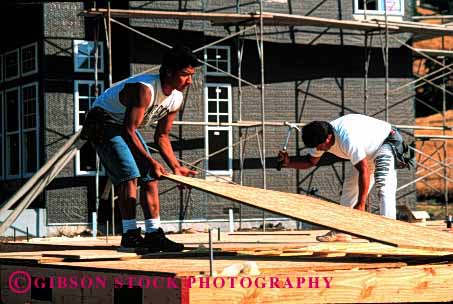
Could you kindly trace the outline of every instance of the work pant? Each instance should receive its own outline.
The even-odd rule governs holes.
[[[384,144],[378,151],[374,160],[369,160],[368,165],[370,173],[370,185],[368,190],[368,194],[375,183],[379,199],[379,210],[381,215],[394,219],[396,219],[396,198],[397,176],[394,164],[394,157],[391,148],[388,144]],[[359,172],[354,166],[351,170],[347,171],[343,185],[342,195],[340,201],[341,205],[353,208],[357,203],[359,192]]]

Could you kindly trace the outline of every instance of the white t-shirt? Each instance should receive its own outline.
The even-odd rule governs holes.
[[[331,153],[343,159],[349,159],[354,166],[363,159],[373,159],[376,153],[390,133],[391,129],[391,125],[387,122],[363,115],[357,114],[348,114],[330,122],[333,127],[334,131],[335,140],[334,144],[327,152]],[[314,157],[320,157],[325,151],[319,151],[314,147],[307,152]]]
[[[145,74],[128,78],[115,85],[108,89],[95,99],[93,106],[102,108],[108,112],[115,123],[122,125],[126,108],[119,100],[119,94],[126,83],[140,83],[146,85],[151,91],[152,100],[145,112],[142,125],[147,125],[158,121],[169,113],[178,110],[181,106],[183,102],[183,94],[177,90],[173,90],[169,96],[167,96],[162,92],[159,74]]]

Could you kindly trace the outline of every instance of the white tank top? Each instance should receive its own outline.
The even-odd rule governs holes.
[[[148,125],[158,121],[164,117],[169,113],[178,110],[181,106],[183,102],[183,94],[177,90],[173,90],[169,96],[163,94],[161,87],[159,74],[145,74],[128,78],[118,83],[105,91],[99,96],[95,100],[93,107],[100,107],[109,113],[114,123],[122,125],[123,123],[126,107],[119,101],[119,94],[126,83],[140,83],[146,85],[151,91],[152,100],[145,112],[142,125]]]

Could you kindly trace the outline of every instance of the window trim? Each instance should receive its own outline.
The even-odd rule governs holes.
[[[5,128],[4,130],[5,122],[4,115],[1,113],[5,113],[4,110],[4,92],[0,90],[0,112],[2,116],[2,118],[0,128],[0,141],[1,145],[0,150],[0,156],[1,154],[0,161],[1,166],[0,175],[0,180],[4,180],[5,174],[4,175],[5,169],[5,160],[4,162],[5,156],[4,152],[5,150],[5,145],[4,136]]]
[[[7,55],[14,53],[16,53],[17,63],[17,72],[15,76],[9,77],[7,79],[6,74],[6,62],[4,59],[4,72],[5,70],[4,76],[5,76],[4,80],[5,82],[16,79],[20,77],[20,63],[19,48],[18,48],[11,51],[4,53],[4,57],[5,59]]]
[[[400,1],[401,6],[401,10],[399,11],[387,11],[387,15],[392,16],[404,16],[405,12],[405,0],[397,0]],[[376,10],[367,9],[367,15],[373,15],[380,16],[385,15],[385,11],[383,7]],[[354,14],[360,15],[364,15],[365,10],[361,10],[357,7],[359,7],[359,1],[361,0],[354,0]],[[382,0],[377,0],[378,6],[380,5],[381,1]],[[383,1],[388,1],[386,0],[385,0]]]
[[[29,129],[24,129],[21,118],[21,122],[20,126],[21,136],[21,149],[24,144],[23,139],[24,141],[24,133],[31,130],[35,129],[36,143],[37,147],[36,152],[36,161],[37,159],[35,171],[30,172],[26,172],[25,166],[23,164],[21,170],[23,177],[29,177],[35,174],[39,168],[39,164],[40,156],[39,149],[40,145],[39,138],[39,120],[40,122],[39,113],[39,86],[38,82],[32,82],[21,86],[20,96],[21,104],[20,109],[21,107],[20,115],[22,119],[24,114],[23,105],[23,89],[28,87],[35,86],[36,97],[35,101],[36,117],[36,123],[35,128]],[[23,163],[25,159],[24,156],[24,152],[22,149],[21,154],[21,163]]]
[[[8,133],[6,129],[7,126],[5,121],[5,133],[4,131],[5,136],[5,153],[5,164],[8,167],[5,167],[5,179],[10,180],[17,179],[21,178],[22,166],[22,162],[21,157],[22,153],[21,124],[21,90],[20,86],[16,86],[5,90],[4,96],[5,98],[8,92],[17,90],[18,94],[18,108],[19,106],[18,115],[18,130],[15,132]],[[10,159],[8,158],[9,154],[9,145],[6,145],[8,141],[8,136],[12,134],[18,134],[19,138],[18,140],[19,144],[19,166],[18,175],[9,175],[9,167],[10,161],[6,161]],[[5,114],[6,112],[6,105],[5,107]]]
[[[213,176],[233,176],[233,170],[232,166],[233,162],[233,150],[232,141],[233,137],[232,130],[232,126],[209,126],[208,124],[205,128],[205,156],[207,157],[209,154],[209,136],[208,138],[209,131],[218,130],[228,130],[228,170],[209,170],[208,166],[209,161],[207,158],[205,162],[206,177]],[[232,123],[232,88],[230,84],[220,83],[213,83],[209,82],[204,84],[204,108],[205,106],[204,117],[206,123],[208,120],[208,101],[211,99],[208,99],[208,87],[227,87],[228,103],[228,123]]]
[[[82,128],[79,121],[79,96],[78,84],[95,84],[95,80],[74,80],[74,131],[76,132]],[[80,157],[80,150],[76,152],[75,161],[75,176],[95,176],[97,171],[87,171],[81,170],[80,165],[81,164]],[[97,81],[101,88],[100,92],[104,92],[104,83],[101,81]],[[101,164],[99,174],[104,176],[105,170]]]
[[[20,68],[21,76],[26,76],[31,75],[38,72],[38,43],[36,42],[34,42],[27,45],[22,46],[20,49]],[[32,46],[34,46],[35,60],[35,68],[32,70],[28,72],[23,73],[23,64],[22,51],[23,49],[31,47]]]
[[[75,39],[77,40],[73,40],[73,59],[74,71],[77,72],[95,72],[95,67],[89,68],[79,68],[77,65],[77,59],[79,51],[79,44],[83,43],[84,42],[92,43],[94,45],[95,41],[83,40],[79,40]],[[99,52],[98,53],[98,58],[100,66],[100,68],[98,68],[98,72],[103,72],[104,70],[104,60],[103,43],[100,41],[98,41]]]
[[[204,55],[204,59],[207,63],[208,61],[207,53],[209,49],[223,49],[227,50],[227,68],[226,72],[231,73],[231,50],[230,46],[222,45],[216,45],[205,49]],[[219,71],[212,71],[208,72],[208,68],[205,64],[204,67],[204,71],[206,76],[228,76],[224,73]]]

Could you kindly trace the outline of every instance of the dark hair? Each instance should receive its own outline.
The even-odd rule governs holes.
[[[306,125],[302,129],[302,139],[306,147],[313,148],[325,142],[329,134],[333,134],[333,128],[331,124],[325,121],[313,121]]]
[[[168,71],[174,72],[185,68],[189,66],[196,67],[202,65],[198,61],[196,56],[192,52],[192,51],[189,47],[179,44],[177,44],[171,49],[165,53],[162,59],[162,65],[161,63],[160,73],[164,74]]]

